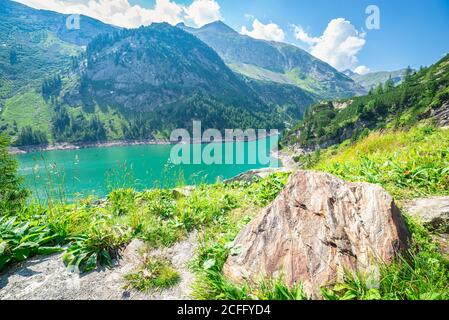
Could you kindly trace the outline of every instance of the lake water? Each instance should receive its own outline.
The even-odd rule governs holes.
[[[276,159],[270,158],[269,165],[257,157],[256,164],[250,159],[255,150],[259,152],[265,150],[267,155],[274,146],[273,139],[267,138],[258,141],[248,142],[218,143],[213,145],[223,150],[222,158],[226,157],[226,150],[233,150],[234,158],[234,164],[183,164],[175,165],[170,157],[173,145],[152,145],[128,146],[57,151],[44,151],[17,156],[20,165],[19,172],[25,179],[26,186],[39,198],[58,197],[69,199],[91,195],[102,197],[106,196],[112,189],[132,187],[138,190],[150,189],[159,187],[164,188],[175,187],[179,185],[194,185],[202,183],[213,183],[220,179],[228,179],[249,170],[267,167],[275,167],[279,165]],[[235,164],[237,159],[235,155],[240,147],[245,153],[243,164]],[[196,148],[205,149],[206,145],[197,145]],[[188,146],[193,153],[194,145]]]

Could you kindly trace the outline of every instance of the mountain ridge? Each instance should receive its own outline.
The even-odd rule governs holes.
[[[179,23],[178,27],[195,35],[215,50],[223,59],[236,72],[252,78],[260,79],[251,72],[239,69],[238,64],[247,65],[257,68],[274,82],[279,82],[278,78],[283,78],[290,83],[315,94],[325,99],[341,98],[365,93],[364,89],[356,85],[353,80],[336,70],[326,63],[314,57],[307,52],[295,46],[284,43],[257,39],[240,34],[220,21],[211,23],[200,28],[192,28]]]
[[[8,41],[11,45],[0,51],[0,69],[5,71],[0,78],[0,131],[8,133],[17,145],[63,142],[80,143],[103,141],[134,140],[167,137],[170,130],[181,127],[188,128],[192,125],[192,120],[203,120],[206,127],[222,129],[227,128],[282,128],[288,123],[292,123],[301,117],[306,107],[316,101],[316,97],[294,86],[249,79],[231,71],[213,49],[196,37],[178,28],[165,24],[155,24],[137,29],[123,29],[109,26],[90,18],[86,18],[93,28],[83,31],[71,30],[76,36],[68,36],[60,30],[64,28],[67,16],[52,12],[33,9],[10,1],[0,0],[7,5],[0,10],[0,40]],[[16,38],[9,37],[10,30],[16,30]],[[12,44],[16,44],[15,51],[11,50]],[[14,12],[24,12],[18,16]]]
[[[80,81],[85,81],[86,85],[80,84],[80,95],[78,100],[82,100],[89,96],[97,102],[122,108],[124,112],[131,110],[138,112],[159,112],[162,116],[162,120],[180,127],[190,127],[192,120],[199,118],[196,103],[209,110],[215,102],[218,107],[229,108],[229,114],[221,114],[222,119],[229,117],[233,110],[241,110],[243,119],[251,113],[256,121],[251,123],[257,126],[270,123],[280,123],[283,114],[273,116],[274,104],[269,94],[259,96],[259,92],[254,88],[264,88],[268,83],[248,81],[232,72],[224,63],[217,53],[199,39],[180,29],[164,23],[128,30],[123,30],[112,35],[101,36],[88,44],[85,68],[81,68]],[[223,129],[226,122],[220,124],[218,119],[212,120],[205,114],[207,127]],[[171,110],[176,115],[180,112],[189,118],[186,123],[175,117],[168,119],[167,110]],[[313,102],[305,93],[299,93],[298,89],[292,89],[297,91],[296,99]],[[290,113],[297,118],[306,106],[296,105],[296,112]],[[244,127],[250,125],[239,122],[237,116],[226,124],[230,126],[240,123]],[[154,118],[151,123],[161,128],[161,123],[157,124]],[[186,110],[191,110],[191,116],[185,115]],[[257,125],[258,120],[263,121]]]
[[[391,78],[395,85],[400,84],[403,80],[405,76],[407,69],[403,67],[403,69],[392,71],[385,71],[371,72],[367,74],[361,75],[354,73],[351,77],[355,82],[359,84],[363,87],[368,91],[374,88],[380,84],[383,84]]]
[[[66,30],[66,15],[44,10],[38,10],[10,1],[0,0],[4,5],[1,10],[0,39],[10,39],[6,30],[16,30],[25,44],[14,51],[18,61],[10,64],[10,52],[0,50],[0,69],[9,71],[0,80],[0,95],[4,92],[0,120],[0,129],[16,138],[22,136],[21,143],[29,142],[29,127],[40,131],[33,136],[41,138],[46,135],[51,142],[85,142],[102,140],[143,139],[166,135],[169,130],[178,127],[190,128],[192,120],[203,120],[207,127],[222,129],[229,127],[254,128],[266,127],[281,129],[287,128],[301,118],[306,108],[314,102],[331,97],[353,95],[354,83],[347,77],[303,50],[287,44],[257,40],[240,34],[222,22],[209,23],[201,28],[201,32],[218,37],[236,37],[245,43],[257,45],[252,49],[266,58],[274,52],[279,61],[272,67],[262,59],[264,68],[253,65],[229,64],[215,48],[193,33],[196,29],[180,24],[176,27],[166,24],[157,24],[136,29],[118,28],[81,15],[81,30]],[[245,62],[250,62],[254,53],[247,51]],[[158,37],[147,34],[148,29],[159,33]],[[76,134],[77,128],[87,128],[81,135]],[[314,93],[317,88],[325,95]],[[250,68],[247,73],[239,69]],[[233,53],[239,50],[231,47]],[[38,41],[28,41],[37,37]]]

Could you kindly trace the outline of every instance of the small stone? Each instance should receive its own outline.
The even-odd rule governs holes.
[[[432,231],[435,231],[443,233],[449,233],[449,197],[432,197],[428,198],[416,199],[405,203],[404,207],[407,212],[414,218],[423,223],[426,227]]]

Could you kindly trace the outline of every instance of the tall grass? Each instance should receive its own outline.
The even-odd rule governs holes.
[[[126,275],[125,279],[127,283],[126,287],[140,291],[147,292],[153,289],[164,289],[169,288],[177,284],[181,279],[180,275],[174,268],[168,259],[150,257],[145,259],[143,267],[133,272]]]
[[[433,242],[430,234],[425,228],[408,218],[408,225],[413,237],[413,242],[411,248],[407,254],[399,257],[395,262],[390,265],[381,266],[380,279],[378,286],[373,288],[373,286],[367,278],[362,275],[346,274],[345,281],[331,288],[323,289],[323,295],[326,299],[335,300],[449,300],[449,261],[440,253],[437,245]]]
[[[68,246],[63,258],[67,265],[82,272],[91,271],[100,265],[110,267],[114,258],[116,258],[120,249],[134,238],[141,239],[153,248],[170,246],[186,237],[190,232],[221,224],[222,220],[235,209],[251,201],[264,203],[272,197],[273,191],[281,188],[281,181],[277,179],[258,181],[256,186],[252,184],[230,184],[217,183],[213,185],[199,185],[194,190],[183,192],[182,181],[179,190],[155,189],[142,192],[135,191],[139,183],[134,178],[132,166],[125,164],[111,171],[105,179],[107,186],[111,189],[106,199],[99,201],[92,196],[84,198],[70,199],[64,188],[64,170],[55,164],[49,164],[43,157],[41,161],[44,169],[35,172],[35,183],[40,192],[38,197],[31,199],[16,217],[19,222],[28,222],[44,227],[41,231],[45,231],[53,240],[52,244]],[[14,247],[8,244],[8,250],[2,250],[2,257],[5,256],[4,266],[17,260],[12,259]],[[39,250],[29,251],[28,257],[39,253]],[[22,234],[17,233],[17,242],[23,241]],[[0,234],[1,246],[6,248],[1,239],[7,237]]]
[[[386,188],[392,195],[399,199],[411,198],[435,195],[449,195],[449,130],[439,129],[426,125],[421,125],[408,131],[373,133],[352,145],[347,143],[337,148],[331,148],[320,152],[319,156],[315,156],[314,161],[307,166],[317,170],[328,172],[349,181],[361,181],[379,184]]]

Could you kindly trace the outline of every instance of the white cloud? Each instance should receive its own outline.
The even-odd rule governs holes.
[[[364,75],[369,73],[371,71],[370,68],[367,67],[363,65],[359,66],[354,69],[354,72],[360,75]]]
[[[294,25],[294,30],[295,38],[309,45],[312,45],[320,41],[320,38],[317,38],[309,36],[307,32],[300,26],[298,26]]]
[[[274,23],[262,24],[258,19],[254,19],[252,26],[253,30],[252,31],[248,30],[245,26],[242,27],[241,32],[242,34],[250,36],[257,39],[261,39],[271,41],[284,41],[285,37],[285,33],[280,27],[280,26]]]
[[[86,3],[81,3],[81,0],[74,1],[60,0],[15,0],[33,8],[50,10],[66,14],[81,14],[86,15],[110,24],[128,28],[135,28],[144,25],[149,25],[153,23],[166,22],[174,25],[180,22],[192,21],[198,26],[212,21],[217,20],[221,17],[219,4],[214,0],[195,0],[188,7],[178,4],[172,0],[156,0],[154,7],[150,9],[142,7],[138,5],[131,5],[128,0],[90,0]]]
[[[218,20],[222,20],[220,9],[220,5],[214,0],[196,0],[188,7],[184,9],[187,15],[187,19],[192,20],[196,25],[200,27],[204,25]]]
[[[365,37],[365,33],[360,32],[348,21],[343,18],[340,18],[331,20],[323,34],[319,37],[312,37],[299,26],[295,26],[295,38],[310,45],[310,53],[316,57],[328,63],[340,71],[348,69],[353,69],[357,66],[358,62],[357,54],[362,50],[366,43]]]

